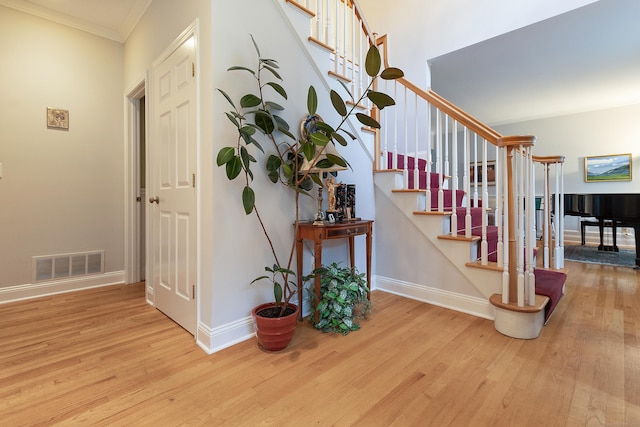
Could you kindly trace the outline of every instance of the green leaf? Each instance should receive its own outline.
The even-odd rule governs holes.
[[[277,170],[275,171],[269,171],[267,175],[269,179],[272,183],[277,183],[279,178],[279,174]]]
[[[276,123],[274,118],[270,113],[263,110],[255,111],[255,116],[254,120],[256,125],[264,134],[268,135],[272,134],[276,127]]]
[[[296,140],[296,138],[292,133],[285,129],[279,127],[278,129],[279,131],[293,140]]]
[[[322,180],[319,175],[318,173],[311,173],[313,174],[309,174],[309,176],[315,184],[321,187],[323,184]]]
[[[344,129],[340,129],[343,133],[347,134],[352,140],[355,140],[356,138],[356,136],[350,132]]]
[[[278,129],[281,130],[288,131],[290,128],[288,122],[279,116],[275,115],[272,116],[277,124]]]
[[[235,110],[236,109],[235,105],[231,99],[228,94],[221,89],[217,89],[227,100],[232,106]]]
[[[372,91],[367,92],[367,97],[381,110],[388,106],[392,106],[395,105],[395,100],[387,94],[380,92]]]
[[[277,156],[273,154],[272,154],[268,157],[267,161],[266,166],[267,171],[276,171],[279,169],[282,162],[280,158],[280,157]]]
[[[236,120],[236,116],[228,112],[227,111],[226,115],[233,124],[238,128],[240,127],[240,123]]]
[[[240,154],[245,170],[250,170],[250,159],[251,157],[248,152],[246,148],[244,146],[240,148]]]
[[[250,143],[256,146],[260,151],[264,152],[264,150],[261,145],[255,138],[251,137],[250,136],[248,144]]]
[[[284,109],[285,108],[276,103],[271,101],[264,102],[267,109],[272,110],[283,111]]]
[[[338,93],[331,89],[330,94],[330,98],[333,106],[336,111],[340,116],[345,117],[347,114],[347,109],[344,102]]]
[[[314,144],[310,143],[302,143],[301,148],[304,156],[308,161],[312,160],[315,155],[316,147]]]
[[[295,276],[295,272],[293,270],[283,267],[277,267],[276,272]]]
[[[234,158],[235,154],[235,149],[232,147],[223,147],[223,148],[219,150],[216,161],[217,165],[218,166],[222,166],[222,165],[227,163]]]
[[[242,196],[243,206],[246,214],[249,215],[253,211],[255,203],[255,194],[252,188],[248,185],[243,188]]]
[[[282,287],[278,282],[274,282],[274,298],[277,305],[280,305],[282,301],[283,293]]]
[[[261,58],[260,61],[262,63],[273,68],[277,69],[279,68],[277,60],[264,58]]]
[[[328,124],[324,122],[317,122],[316,124],[316,128],[320,131],[321,131],[327,135],[330,135],[336,131]]]
[[[377,76],[378,72],[380,71],[381,65],[381,59],[380,54],[378,49],[375,45],[371,45],[367,53],[365,61],[365,68],[368,76],[373,77]]]
[[[252,284],[258,281],[265,279],[269,279],[269,276],[264,275],[259,277],[258,277],[251,281],[250,284]]]
[[[234,156],[231,160],[226,163],[226,174],[229,180],[235,179],[240,173],[242,171],[241,160],[239,156]]]
[[[240,104],[242,108],[250,108],[255,107],[261,104],[261,99],[258,97],[252,94],[248,94],[244,96],[240,99]]]
[[[332,136],[339,144],[343,146],[347,146],[347,142],[345,138],[341,135],[337,133],[334,133]]]
[[[254,135],[256,131],[256,128],[253,126],[249,125],[245,125],[239,130],[242,132],[247,134],[248,135]]]
[[[342,86],[348,94],[352,101],[355,101],[355,99],[349,88],[345,82],[339,79],[338,80],[338,81]]]
[[[314,87],[310,86],[308,90],[307,103],[308,114],[311,116],[315,115],[317,110],[318,101],[317,94]]]
[[[380,75],[381,78],[385,80],[394,80],[399,78],[404,77],[404,73],[401,69],[392,67],[390,67],[383,70],[383,71]]]
[[[227,71],[234,71],[238,70],[247,71],[251,73],[251,74],[255,76],[256,75],[255,71],[249,68],[241,66],[233,66],[229,68],[228,67]]]
[[[275,68],[268,66],[266,66],[263,68],[271,72],[274,76],[275,77],[279,80],[283,80],[276,70],[275,69]]]
[[[252,34],[250,36],[251,38],[257,53],[258,57],[262,56],[261,55],[259,48]]]
[[[356,113],[356,117],[360,123],[364,124],[365,126],[369,126],[369,127],[378,129],[381,127],[379,123],[376,120],[369,116],[365,114],[361,113]]]
[[[347,167],[347,163],[346,162],[342,157],[328,153],[327,152],[326,157],[326,158],[335,164],[343,167]]]
[[[274,82],[268,82],[267,85],[271,87],[279,94],[285,99],[288,99],[287,94],[284,88],[280,85]]]
[[[330,139],[324,134],[320,132],[315,132],[310,135],[311,142],[316,145],[321,146],[325,146],[329,143]]]

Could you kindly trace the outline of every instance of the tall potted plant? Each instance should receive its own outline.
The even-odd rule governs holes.
[[[245,72],[253,80],[254,90],[241,97],[237,105],[225,91],[218,89],[232,107],[225,115],[237,130],[237,138],[235,144],[220,149],[217,156],[217,166],[226,168],[226,175],[229,180],[241,179],[244,183],[241,198],[246,215],[254,214],[259,223],[273,258],[273,264],[265,267],[266,275],[258,276],[252,283],[266,280],[272,284],[275,301],[268,304],[263,304],[253,310],[255,326],[259,344],[267,350],[276,351],[286,348],[294,332],[299,308],[290,301],[297,291],[296,287],[295,272],[291,270],[299,226],[299,195],[310,196],[315,186],[323,186],[320,173],[310,171],[328,169],[336,165],[347,167],[347,162],[340,155],[327,151],[325,147],[336,142],[343,146],[356,137],[345,129],[346,121],[354,115],[361,124],[373,128],[380,128],[380,124],[370,115],[353,111],[366,97],[380,110],[396,103],[390,96],[372,89],[377,78],[389,80],[403,77],[403,72],[395,67],[383,69],[379,52],[376,46],[371,46],[366,56],[365,68],[372,81],[359,99],[355,99],[346,86],[342,85],[352,101],[352,106],[348,108],[342,97],[332,89],[329,94],[333,107],[340,117],[337,127],[320,121],[308,138],[296,137],[284,118],[285,107],[278,103],[288,98],[287,92],[283,86],[277,61],[262,56],[259,47],[251,36],[257,57],[255,68],[240,66],[229,67],[228,71]],[[294,192],[295,232],[289,252],[283,255],[276,251],[271,236],[260,213],[252,184],[255,176],[252,169],[258,161],[258,154],[262,156],[268,177],[270,181]],[[314,87],[310,85],[307,96],[307,114],[314,117],[318,106],[318,97]],[[274,326],[263,326],[263,321],[289,327],[288,332],[274,331]],[[263,146],[266,142],[270,147],[267,155]]]

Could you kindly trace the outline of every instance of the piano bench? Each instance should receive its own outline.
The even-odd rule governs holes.
[[[599,227],[600,225],[599,221],[595,220],[581,220],[581,245],[585,245],[585,228],[589,226],[590,227]],[[609,220],[605,219],[603,222],[603,228],[613,228],[613,220]],[[616,221],[617,225],[621,225],[619,221]]]

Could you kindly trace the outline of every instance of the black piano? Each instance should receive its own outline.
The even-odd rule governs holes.
[[[640,267],[640,194],[565,194],[564,199],[564,214],[568,215],[586,217],[595,217],[598,221],[600,232],[600,241],[599,250],[618,250],[616,243],[616,228],[621,226],[626,227],[633,227],[635,240],[636,252],[636,268]],[[613,246],[605,246],[603,243],[603,228],[606,226],[612,226],[613,242]]]

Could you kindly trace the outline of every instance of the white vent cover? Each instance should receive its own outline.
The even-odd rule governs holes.
[[[98,251],[40,256],[32,257],[32,283],[53,280],[104,273],[104,249]]]

